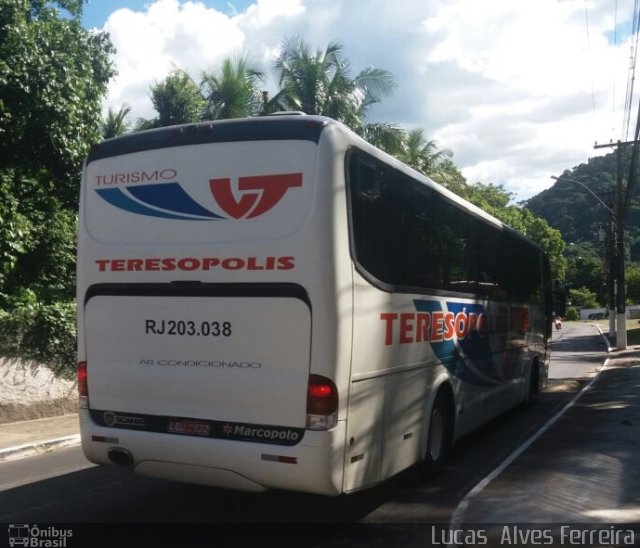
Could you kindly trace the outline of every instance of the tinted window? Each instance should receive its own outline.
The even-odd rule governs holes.
[[[525,241],[476,217],[414,179],[363,153],[353,153],[349,158],[348,171],[353,253],[360,270],[397,290],[422,290],[431,289],[488,295],[505,299],[526,301],[539,299],[540,273],[540,251]]]

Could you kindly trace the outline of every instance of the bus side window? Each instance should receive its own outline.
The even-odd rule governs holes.
[[[350,159],[349,171],[353,234],[356,260],[368,273],[387,284],[396,284],[402,269],[401,250],[398,244],[402,211],[396,205],[398,191],[393,184],[393,171],[378,165],[375,161],[361,158],[360,154],[353,154]]]

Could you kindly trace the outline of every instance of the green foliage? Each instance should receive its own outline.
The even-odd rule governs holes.
[[[627,291],[627,298],[634,303],[640,303],[640,264],[633,264],[628,266],[626,271]]]
[[[75,284],[76,212],[66,208],[49,190],[55,183],[46,171],[30,175],[11,170],[0,172],[0,183],[5,199],[3,203],[13,214],[6,217],[12,221],[5,229],[4,223],[0,223],[0,230],[9,235],[14,224],[18,229],[0,243],[0,251],[4,253],[0,278],[0,306],[6,307],[8,298],[26,288],[35,292],[40,300],[49,304],[59,299],[68,300],[73,297]]]
[[[591,291],[596,294],[599,302],[606,303],[607,299],[607,289],[605,283],[604,259],[598,253],[597,247],[594,243],[586,242],[579,242],[567,246],[565,254],[568,264],[566,279],[567,284],[571,287],[586,287]],[[600,254],[604,251],[600,249]]]
[[[27,217],[19,211],[19,200],[11,193],[12,178],[10,173],[0,171],[0,194],[3,198],[0,202],[0,295],[4,288],[7,278],[11,276],[18,263],[20,255],[25,252],[26,246],[32,226]]]
[[[122,105],[118,111],[114,111],[113,109],[109,108],[106,118],[101,122],[101,133],[103,138],[106,139],[113,138],[125,134],[129,129],[129,124],[127,118],[131,111],[131,107],[127,105]]]
[[[75,301],[61,302],[46,305],[35,301],[35,294],[29,296],[23,295],[23,302],[15,302],[11,314],[0,309],[0,347],[4,356],[32,359],[48,365],[57,373],[71,378],[75,370],[76,354],[76,334]]]
[[[566,321],[576,321],[580,320],[580,315],[578,309],[575,307],[568,307],[567,310],[565,318]]]
[[[613,210],[616,193],[617,156],[615,152],[604,156],[593,158],[586,163],[562,173],[561,178],[575,180],[582,184],[565,180],[559,180],[549,189],[530,199],[526,206],[561,231],[565,240],[572,243],[567,249],[567,257],[569,264],[566,280],[568,286],[579,287],[584,286],[597,294],[599,301],[603,303],[607,301],[603,263],[605,255],[604,243],[599,240],[600,233],[607,230],[611,213],[593,196],[582,185],[586,186]],[[625,218],[625,242],[632,262],[640,262],[640,190],[637,184],[629,192],[630,199]],[[632,280],[629,286],[629,299],[640,299],[640,291],[636,291],[634,267],[627,267],[627,275]],[[622,151],[623,165],[622,171],[625,177],[629,171],[630,157],[630,147],[624,147]],[[626,188],[626,179],[622,183]]]
[[[392,155],[398,156],[402,151],[407,133],[398,126],[399,125],[386,123],[370,123],[363,126],[361,136],[371,144]]]
[[[462,174],[455,165],[451,158],[443,158],[438,164],[436,169],[429,174],[429,175],[434,181],[455,193],[459,195],[464,196],[468,187],[466,180]]]
[[[176,69],[162,81],[151,87],[151,99],[154,107],[158,113],[158,117],[149,123],[153,127],[160,127],[201,121],[205,106],[205,101],[201,94],[198,86],[186,72]],[[138,125],[138,129],[147,128],[148,124],[143,123]]]
[[[359,133],[364,132],[364,121],[368,109],[391,93],[395,87],[393,76],[388,71],[371,67],[363,70],[352,78],[350,63],[342,53],[343,47],[339,42],[332,42],[323,50],[319,49],[314,53],[302,38],[284,40],[280,55],[273,65],[278,75],[281,90],[278,95],[278,101],[287,110],[300,110],[308,114],[324,115],[343,122]]]
[[[36,17],[41,16],[43,12],[51,9],[50,4],[56,4],[61,8],[67,11],[71,15],[77,18],[79,18],[82,12],[82,6],[83,0],[59,0],[55,1],[45,0],[28,0],[31,8],[31,16]]]
[[[497,210],[507,208],[512,197],[512,194],[505,190],[502,185],[484,184],[479,182],[466,188],[465,198],[486,211],[493,210]]]
[[[505,191],[503,187],[490,184],[477,183],[466,187],[465,198],[540,245],[549,257],[553,278],[564,279],[567,267],[567,262],[563,254],[566,245],[559,231],[553,228],[543,219],[533,214],[530,210],[514,205],[509,205],[511,194]]]
[[[63,208],[55,197],[46,199],[48,186],[53,183],[46,171],[31,177],[6,170],[0,173],[0,182],[3,186],[3,207],[10,210],[9,223],[0,222],[0,233],[7,238],[0,242],[2,256],[0,282],[0,354],[37,360],[50,366],[57,372],[71,372],[75,365],[75,270],[76,212]]]
[[[47,168],[59,181],[60,193],[66,192],[69,205],[76,200],[79,167],[91,144],[99,139],[98,125],[101,102],[113,71],[109,57],[113,50],[106,34],[89,32],[83,29],[78,18],[63,18],[45,2],[4,1],[0,13],[0,140],[0,168],[35,165]],[[76,2],[68,1],[61,4],[77,13],[79,7]]]
[[[585,308],[598,308],[599,304],[596,298],[596,294],[585,287],[581,287],[574,289],[569,289],[568,298],[569,302],[574,306]]]
[[[264,80],[264,74],[256,68],[249,65],[247,58],[234,60],[228,59],[223,60],[222,66],[218,72],[206,72],[202,74],[201,90],[206,100],[205,119],[223,119],[252,116],[260,114],[264,108],[263,95],[259,87]]]
[[[595,242],[600,228],[609,224],[610,212],[580,184],[560,179],[553,186],[530,199],[526,203],[527,208],[548,221],[550,225],[560,230],[565,241],[577,243],[582,242]],[[585,185],[613,209],[615,197],[617,165],[615,152],[607,155],[589,159],[586,164],[581,164],[573,169],[564,171],[560,177],[576,180]],[[640,261],[640,186],[636,185],[630,192],[630,203],[625,219],[625,237],[632,261]],[[624,156],[623,173],[628,173],[629,163],[628,147]]]
[[[0,343],[0,354],[38,360],[48,364],[58,371],[73,370],[75,363],[75,266],[76,212],[81,164],[92,143],[99,140],[101,103],[113,72],[110,56],[114,51],[106,34],[86,31],[80,24],[82,0],[0,0],[0,171]]]

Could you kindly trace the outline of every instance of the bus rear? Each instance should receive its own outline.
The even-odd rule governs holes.
[[[95,146],[85,164],[81,196],[78,253],[78,290],[79,376],[82,444],[86,457],[94,463],[122,465],[146,475],[244,490],[280,488],[336,495],[342,491],[342,465],[345,411],[340,405],[337,364],[348,359],[348,341],[339,341],[335,327],[340,320],[340,278],[351,274],[346,260],[344,273],[334,266],[338,255],[348,254],[334,234],[334,215],[344,218],[344,209],[336,211],[331,184],[323,184],[319,160],[327,121],[300,116],[182,126],[131,135]]]

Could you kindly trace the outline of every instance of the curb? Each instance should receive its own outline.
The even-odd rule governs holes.
[[[608,346],[610,345],[610,341],[607,335],[605,335],[601,328],[596,324],[590,324],[593,326],[597,329],[600,335],[603,339],[606,347],[607,349],[607,353],[610,353],[614,351],[616,347]]]
[[[75,434],[69,436],[25,444],[4,449],[0,449],[0,462],[8,460],[11,460],[33,455],[50,450],[79,445],[81,440],[80,434]]]

